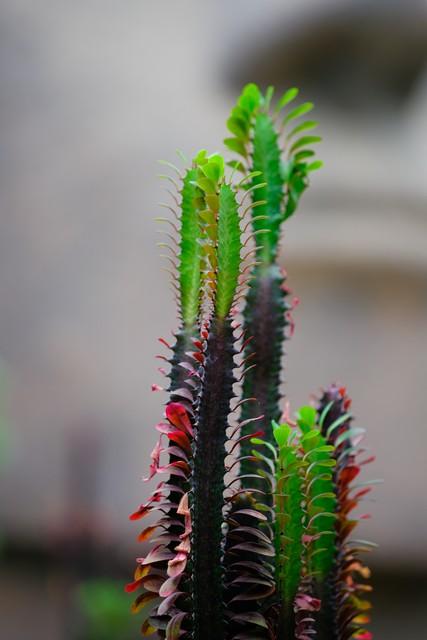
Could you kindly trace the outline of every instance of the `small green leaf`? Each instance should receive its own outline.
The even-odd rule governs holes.
[[[262,172],[260,171],[252,171],[247,174],[247,180],[251,180],[256,177],[262,176]],[[263,186],[265,186],[265,183],[263,183]]]
[[[296,153],[294,157],[296,163],[297,161],[303,160],[307,158],[312,157],[315,155],[315,152],[311,150],[304,150],[297,153]]]
[[[315,121],[305,121],[299,125],[294,128],[287,136],[288,140],[289,139],[293,137],[299,133],[316,128],[319,124]]]
[[[199,177],[196,182],[199,187],[204,193],[209,194],[215,194],[216,192],[216,184],[207,178],[201,177]]]
[[[220,181],[224,174],[224,162],[222,157],[216,155],[208,157],[208,162],[200,167],[204,175],[216,185]]]
[[[335,441],[335,446],[337,447],[347,440],[351,440],[354,438],[365,434],[365,429],[358,427],[353,427],[338,435]]]
[[[302,422],[311,428],[315,425],[316,421],[317,413],[315,408],[311,406],[304,406],[299,409],[297,413],[297,417],[298,423]]]
[[[234,170],[243,173],[247,172],[242,162],[238,160],[231,160],[226,162],[227,166],[228,166]]]
[[[288,89],[282,96],[279,100],[276,107],[276,111],[280,110],[295,99],[298,95],[299,93],[299,89],[295,87]]]
[[[319,418],[318,423],[318,424],[321,430],[323,428],[323,424],[326,417],[329,411],[334,403],[332,399],[324,408]]]
[[[231,133],[232,133],[239,139],[244,141],[248,140],[247,124],[242,118],[238,118],[232,115],[227,121],[227,127]]]
[[[290,149],[290,153],[292,153],[297,150],[310,144],[312,144],[317,143],[322,141],[322,138],[319,136],[303,136],[292,145]]]
[[[254,83],[250,83],[245,86],[243,90],[241,95],[238,100],[238,105],[243,109],[250,115],[257,109],[261,102],[262,96],[258,86]]]
[[[304,433],[303,440],[305,444],[311,440],[316,439],[319,435],[320,431],[316,429],[314,429],[312,425],[309,423],[301,419],[298,420],[298,425]]]
[[[211,225],[215,224],[216,220],[215,215],[210,209],[206,209],[204,210],[200,210],[198,214],[201,220],[205,223]]]
[[[264,106],[265,110],[268,110],[270,106],[271,101],[274,94],[274,88],[273,86],[269,86],[266,91],[264,99]]]
[[[247,154],[246,149],[244,144],[240,139],[236,138],[232,137],[234,138],[228,138],[224,139],[224,144],[232,151],[246,158]]]
[[[195,157],[194,159],[194,163],[197,165],[201,165],[207,162],[207,150],[205,149],[201,149]]]
[[[311,453],[313,453],[319,454],[317,453],[331,452],[335,450],[335,446],[333,445],[329,445],[325,444],[315,448]]]
[[[273,424],[273,435],[277,443],[280,447],[283,446],[287,443],[290,432],[290,427],[286,424],[276,425],[278,424]]]
[[[350,419],[350,415],[347,413],[341,416],[334,421],[328,428],[328,429],[326,433],[326,437],[329,439],[334,430]]]
[[[208,207],[213,211],[218,211],[219,205],[219,200],[218,195],[214,194],[206,194],[205,200]]]
[[[310,464],[309,469],[315,468],[316,466],[327,467],[332,467],[336,466],[336,461],[332,459],[326,459],[324,460],[317,460]]]
[[[309,172],[312,172],[318,170],[322,168],[324,163],[320,160],[318,160],[309,164],[306,169],[308,173]]]
[[[298,106],[293,109],[287,114],[283,120],[283,124],[285,125],[292,120],[302,116],[309,112],[314,108],[314,104],[310,102],[306,102]]]

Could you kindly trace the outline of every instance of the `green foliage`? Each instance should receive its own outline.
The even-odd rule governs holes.
[[[275,253],[279,238],[280,225],[282,221],[281,205],[283,198],[283,178],[281,174],[280,151],[277,132],[269,115],[261,112],[256,116],[254,125],[253,140],[252,169],[261,173],[252,180],[252,186],[264,184],[255,193],[256,199],[265,202],[256,209],[256,219],[253,224],[255,230],[263,229],[269,232],[262,237],[262,259],[266,262],[271,262],[274,258]]]
[[[302,195],[308,186],[309,173],[321,167],[321,162],[314,159],[314,152],[310,147],[321,139],[311,133],[317,125],[316,120],[302,120],[313,108],[313,103],[307,102],[294,106],[299,91],[295,88],[288,89],[272,106],[273,92],[269,87],[264,95],[256,85],[250,84],[244,88],[231,113],[227,125],[233,136],[226,139],[224,144],[240,158],[231,162],[232,166],[245,175],[247,188],[251,190],[252,216],[252,228],[257,237],[256,263],[252,270],[252,283],[246,298],[244,313],[244,329],[252,338],[245,348],[245,357],[257,365],[245,373],[243,387],[248,396],[255,397],[259,403],[242,407],[243,422],[262,414],[263,418],[261,425],[269,442],[273,441],[271,422],[280,416],[280,387],[284,367],[283,342],[288,336],[287,326],[292,325],[291,306],[286,298],[289,292],[285,282],[285,276],[277,263],[277,257],[282,225],[295,211]],[[243,468],[245,468],[250,445],[246,441],[242,446]]]
[[[252,198],[265,202],[254,214],[254,230],[264,229],[270,232],[263,239],[260,259],[266,263],[271,263],[276,256],[281,224],[295,212],[301,195],[307,188],[309,174],[321,167],[321,162],[309,160],[315,155],[308,147],[322,140],[319,136],[305,135],[298,137],[300,133],[314,129],[318,123],[312,120],[305,121],[295,126],[288,133],[287,128],[297,120],[310,112],[314,106],[312,102],[306,102],[287,110],[298,95],[298,89],[292,88],[285,92],[272,111],[270,106],[272,95],[272,87],[263,96],[256,84],[248,84],[243,90],[227,122],[227,127],[234,136],[225,139],[224,144],[233,152],[242,157],[238,164],[234,162],[233,166],[244,172],[258,169],[262,174],[252,181],[251,187],[265,181],[263,188],[255,192]],[[257,216],[263,216],[263,221],[259,220]]]
[[[304,487],[306,503],[306,534],[312,538],[312,543],[307,545],[308,554],[307,559],[307,572],[316,578],[325,579],[331,568],[335,551],[335,544],[336,496],[333,475],[333,470],[336,464],[333,454],[336,447],[329,445],[316,427],[317,413],[312,407],[305,407],[299,410],[297,423],[302,433],[301,442],[304,465]]]
[[[370,574],[355,554],[357,547],[345,541],[356,521],[349,519],[349,511],[357,505],[357,499],[368,490],[363,489],[353,496],[350,482],[359,473],[360,467],[356,464],[354,455],[355,449],[351,444],[353,438],[360,438],[360,429],[349,428],[350,415],[341,408],[349,405],[349,401],[337,393],[333,385],[323,398],[318,411],[308,405],[298,410],[296,423],[273,424],[274,445],[259,438],[252,438],[252,444],[263,447],[265,451],[254,450],[253,454],[265,468],[261,472],[266,478],[273,469],[272,487],[274,519],[275,572],[277,595],[272,606],[276,617],[276,638],[304,638],[304,610],[319,611],[319,615],[310,619],[312,633],[319,632],[322,639],[332,637],[343,640],[364,632],[363,638],[370,639],[370,634],[359,626],[369,620],[363,612],[371,605],[362,596],[370,588],[359,583],[358,573],[364,577]]]
[[[345,389],[332,385],[323,396],[318,410],[306,405],[299,410],[295,423],[288,419],[279,425],[282,348],[286,327],[292,324],[284,276],[276,262],[282,223],[293,214],[308,183],[308,175],[321,166],[310,147],[321,139],[312,133],[318,124],[313,120],[300,120],[314,108],[310,101],[294,106],[299,90],[290,88],[272,105],[274,93],[272,86],[263,95],[255,84],[246,85],[226,124],[231,134],[224,145],[239,157],[225,164],[222,155],[199,151],[182,178],[180,211],[175,213],[182,223],[178,231],[175,286],[182,321],[171,349],[168,396],[162,421],[155,425],[161,436],[152,453],[148,479],[162,475],[151,497],[130,516],[132,521],[156,515],[137,537],[142,543],[154,538],[148,554],[138,559],[133,581],[126,586],[128,593],[139,591],[133,606],[135,614],[144,609],[143,635],[157,634],[163,640],[304,640],[317,634],[320,640],[371,639],[364,627],[369,604],[362,596],[369,587],[359,581],[370,574],[356,554],[367,545],[350,542],[348,538],[358,519],[349,516],[367,490],[350,484],[366,461],[357,463],[361,430],[351,426]],[[92,606],[106,618],[115,610],[107,590],[90,591],[87,616],[97,619]],[[246,288],[243,331],[239,329],[238,302]],[[93,632],[99,640],[117,624],[113,621]],[[250,197],[252,213],[247,225],[242,219]],[[242,259],[243,248],[252,239],[256,246]],[[242,230],[252,225],[252,237],[242,239]],[[245,174],[235,185],[236,171]],[[241,200],[240,189],[247,191]]]
[[[286,610],[292,606],[304,570],[306,576],[324,579],[331,567],[335,549],[335,522],[336,496],[334,492],[333,469],[336,464],[333,455],[335,447],[327,444],[316,425],[317,411],[311,407],[302,407],[298,413],[297,428],[286,423],[282,424],[273,423],[273,433],[278,451],[274,455],[276,469],[274,493],[275,519],[276,574],[278,589]],[[271,444],[264,442],[263,444],[272,450]]]
[[[207,156],[205,151],[201,151],[195,158],[196,170],[196,179],[195,183],[200,191],[199,214],[200,227],[202,231],[200,242],[202,254],[204,256],[203,275],[207,289],[206,295],[214,299],[214,306],[217,317],[224,319],[230,311],[236,292],[240,270],[241,259],[240,254],[242,244],[241,240],[240,217],[235,191],[230,184],[224,183],[224,159],[218,154]]]
[[[273,423],[273,433],[277,446],[275,500],[275,537],[276,559],[276,580],[278,592],[283,602],[284,610],[290,611],[298,588],[301,577],[303,554],[304,513],[303,508],[303,464],[296,445],[297,432],[287,424]]]

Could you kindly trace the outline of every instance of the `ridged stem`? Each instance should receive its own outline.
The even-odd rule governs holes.
[[[198,406],[194,451],[193,484],[191,499],[192,527],[191,553],[192,575],[193,619],[194,638],[198,640],[221,640],[224,636],[223,543],[224,539],[223,526],[224,487],[226,431],[230,409],[230,402],[233,396],[234,366],[233,330],[229,319],[221,320],[214,319],[210,327],[205,356],[204,372]]]
[[[341,556],[341,552],[338,541],[333,565],[323,585],[321,594],[322,602],[322,607],[319,619],[319,640],[341,640],[341,635],[338,618],[339,614],[339,603],[342,595],[339,580],[339,575]],[[340,421],[343,416],[347,414],[346,405],[348,398],[336,385],[331,385],[323,394],[319,402],[318,411],[319,417],[326,410],[325,416],[322,425],[322,434],[326,437],[329,429],[336,421]],[[328,437],[328,443],[334,443],[338,434],[350,428],[351,417],[343,423]],[[340,469],[336,468],[333,475],[336,487]],[[340,506],[339,500],[336,507],[338,512]],[[351,446],[349,441],[346,446]],[[338,498],[339,499],[339,493],[337,488]],[[340,448],[342,452],[343,445]]]
[[[252,337],[245,350],[245,358],[248,358],[246,366],[257,365],[246,372],[243,385],[243,397],[256,398],[257,402],[248,402],[243,405],[241,417],[242,421],[264,415],[256,426],[264,431],[266,441],[273,443],[271,421],[280,419],[280,389],[284,334],[287,323],[285,313],[288,308],[286,301],[287,292],[284,286],[285,277],[276,265],[256,267],[247,297],[244,318],[245,338]],[[249,456],[253,446],[249,441],[244,441],[241,448],[241,456]],[[243,474],[249,472],[249,465],[243,460],[241,470]],[[242,428],[242,436],[252,431],[250,424]]]
[[[192,343],[192,338],[198,335],[196,326],[194,329],[182,328],[176,335],[176,341],[172,348],[172,358],[170,359],[171,369],[168,376],[170,380],[169,390],[173,395],[173,391],[186,386],[186,382],[189,375],[187,370],[181,366],[181,362],[189,360],[185,353],[188,351],[194,350],[194,346]]]

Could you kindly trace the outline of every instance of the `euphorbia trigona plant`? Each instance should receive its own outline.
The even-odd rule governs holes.
[[[365,596],[369,572],[358,556],[372,545],[348,539],[358,519],[351,514],[370,487],[354,481],[365,462],[360,444],[362,429],[353,427],[346,390],[332,385],[324,391],[316,407],[301,407],[294,422],[287,416],[280,420],[280,394],[282,347],[290,310],[284,276],[278,266],[277,257],[281,224],[294,213],[311,171],[321,166],[307,147],[320,139],[304,133],[315,126],[313,121],[290,125],[313,107],[310,102],[291,109],[290,105],[299,92],[291,88],[271,109],[272,89],[263,96],[255,85],[246,86],[227,124],[233,136],[224,143],[241,157],[225,163],[221,155],[200,151],[179,179],[172,229],[172,280],[176,295],[180,321],[172,346],[161,340],[170,351],[168,396],[163,419],[155,426],[161,435],[152,453],[148,480],[158,475],[162,478],[149,499],[130,516],[133,521],[148,517],[139,541],[152,544],[144,557],[138,558],[134,580],[125,589],[138,592],[132,611],[145,613],[141,632],[171,639],[181,638],[208,640],[257,638],[343,640],[372,638],[366,627],[370,605]]]

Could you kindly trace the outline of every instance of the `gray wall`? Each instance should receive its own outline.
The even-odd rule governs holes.
[[[368,429],[368,443],[379,456],[368,475],[386,479],[375,492],[374,519],[364,526],[363,534],[381,543],[376,562],[406,565],[427,563],[424,543],[427,526],[425,495],[425,383],[427,372],[427,222],[426,143],[427,73],[418,70],[409,92],[393,101],[375,82],[364,88],[370,56],[376,60],[376,43],[386,41],[380,12],[372,23],[367,12],[382,3],[211,1],[154,2],[130,0],[40,1],[4,0],[0,9],[0,124],[3,151],[0,162],[0,350],[3,374],[3,414],[8,443],[0,483],[0,518],[7,533],[45,543],[51,536],[84,525],[131,545],[134,532],[126,516],[148,491],[139,480],[146,470],[163,398],[150,392],[150,382],[159,382],[154,355],[160,350],[155,339],[176,327],[172,301],[155,243],[158,239],[154,217],[162,213],[156,202],[166,199],[157,158],[174,160],[176,147],[191,156],[199,147],[220,149],[225,119],[239,89],[238,82],[251,77],[262,83],[269,73],[280,86],[286,86],[298,69],[298,46],[307,39],[314,46],[318,27],[333,17],[338,33],[343,19],[335,4],[355,12],[354,24],[361,24],[363,45],[350,55],[364,100],[351,106],[338,98],[354,85],[350,71],[330,87],[310,76],[310,59],[302,71],[304,98],[316,101],[325,141],[320,151],[326,167],[315,178],[298,214],[287,227],[282,249],[291,287],[302,302],[296,312],[296,333],[288,348],[287,392],[294,408],[332,380],[348,384],[358,421]],[[400,32],[411,60],[412,33],[427,35],[419,3],[397,3],[393,28]],[[379,28],[367,37],[365,21]]]

